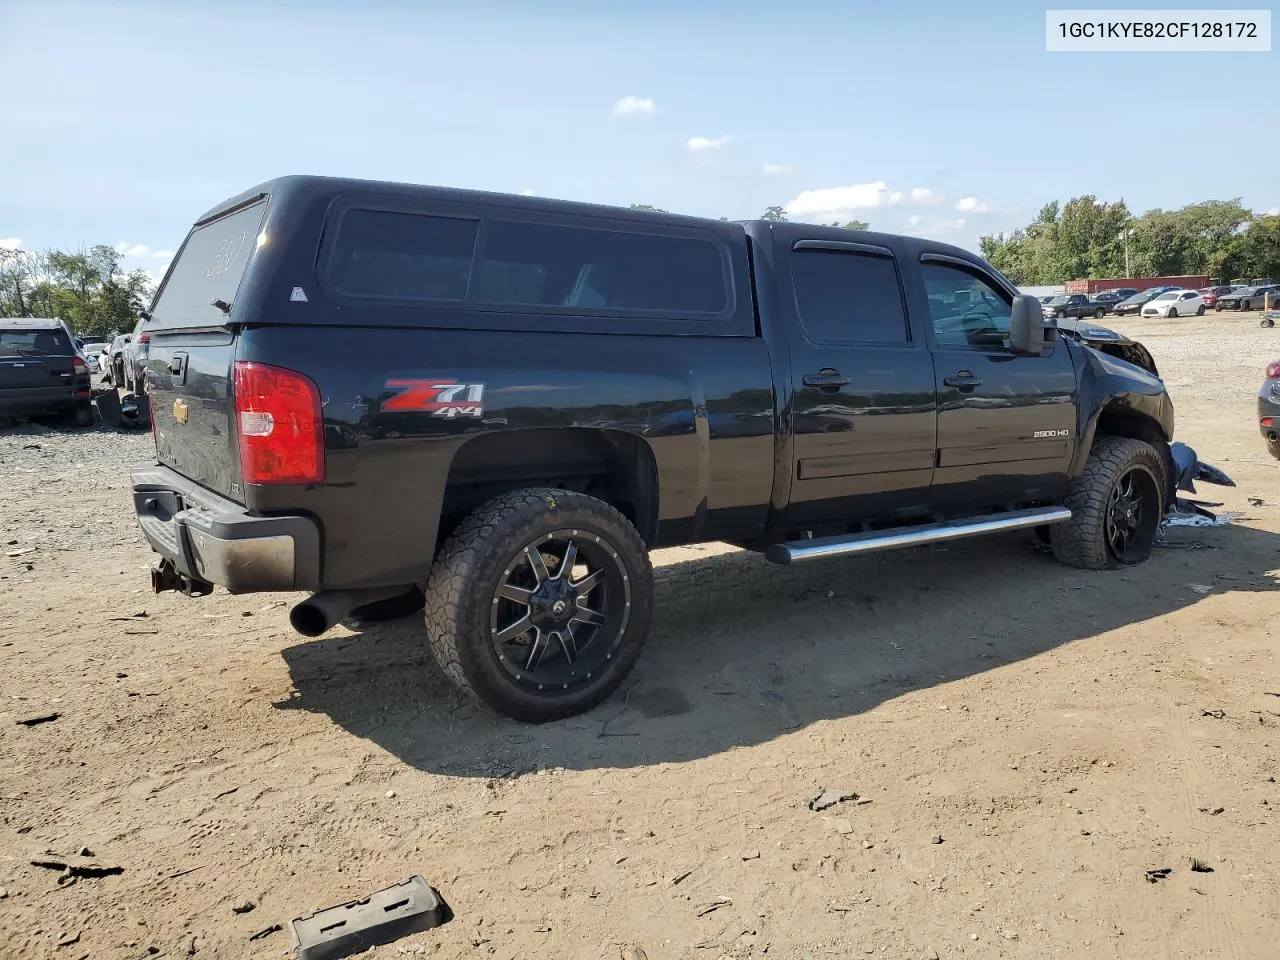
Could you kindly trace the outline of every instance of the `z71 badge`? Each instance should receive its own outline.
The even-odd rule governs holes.
[[[485,385],[460,383],[453,380],[431,379],[387,379],[384,388],[394,394],[380,405],[383,412],[425,412],[443,418],[472,417],[479,418],[483,416],[483,397]]]

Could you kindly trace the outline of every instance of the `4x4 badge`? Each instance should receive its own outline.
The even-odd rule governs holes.
[[[428,412],[435,416],[447,418],[468,417],[483,417],[483,397],[485,385],[460,383],[454,380],[434,379],[389,379],[385,382],[384,389],[393,391],[393,395],[381,403],[380,409],[384,412]]]

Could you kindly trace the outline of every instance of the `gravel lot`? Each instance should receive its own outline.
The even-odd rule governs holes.
[[[1235,477],[1239,487],[1200,490],[1243,516],[1227,527],[1174,530],[1147,566],[1109,575],[1066,570],[1018,537],[781,569],[719,544],[660,552],[656,629],[631,683],[595,713],[544,727],[517,726],[460,700],[430,666],[416,620],[301,639],[286,624],[291,597],[151,596],[146,576],[151,560],[128,505],[127,468],[150,453],[149,434],[21,428],[0,435],[0,957],[11,958],[288,957],[290,919],[423,873],[457,913],[451,924],[374,950],[373,956],[499,957],[648,958],[1003,957],[1276,958],[1280,936],[1278,574],[1280,471],[1257,435],[1252,404],[1265,362],[1280,354],[1280,330],[1260,330],[1255,316],[1213,315],[1179,321],[1106,321],[1146,342],[1163,370],[1178,410],[1178,435]],[[812,812],[805,801],[824,785],[868,798]],[[122,869],[66,881],[33,859]],[[58,719],[26,727],[18,721],[53,712]]]

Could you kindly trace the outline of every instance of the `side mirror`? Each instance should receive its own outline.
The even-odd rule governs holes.
[[[1014,352],[1021,355],[1040,355],[1047,341],[1043,306],[1036,297],[1028,295],[1018,295],[1013,299],[1011,322],[1011,345]]]

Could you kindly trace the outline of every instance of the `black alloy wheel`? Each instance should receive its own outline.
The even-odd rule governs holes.
[[[1159,527],[1161,498],[1155,477],[1141,465],[1134,465],[1123,473],[1113,488],[1106,513],[1106,534],[1108,550],[1122,564],[1139,563],[1148,556]]]
[[[527,544],[510,560],[492,596],[489,630],[492,648],[505,673],[533,693],[557,688],[564,691],[589,684],[608,664],[626,630],[631,611],[631,585],[629,576],[618,556],[599,536],[574,529],[552,531]]]

